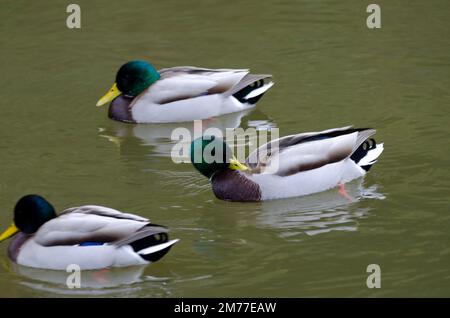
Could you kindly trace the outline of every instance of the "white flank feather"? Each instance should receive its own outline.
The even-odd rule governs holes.
[[[327,190],[337,186],[340,183],[345,183],[365,175],[365,171],[357,165],[351,159],[347,159],[334,163],[323,166],[319,168],[298,173],[286,177],[270,174],[255,174],[249,177],[261,186],[262,200],[267,200],[307,195]]]

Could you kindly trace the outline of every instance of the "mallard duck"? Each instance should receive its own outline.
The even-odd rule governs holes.
[[[65,270],[69,264],[76,264],[82,269],[96,269],[144,264],[155,262],[164,256],[178,240],[168,240],[168,230],[162,226],[151,224],[148,219],[135,215],[121,212],[107,207],[91,205],[70,208],[63,211],[57,216],[53,207],[49,202],[39,195],[26,195],[19,200],[14,209],[14,222],[0,237],[0,242],[15,235],[8,249],[8,256],[15,262],[21,265],[37,268],[60,270]]]
[[[304,133],[283,137],[265,144],[251,153],[244,163],[239,162],[233,155],[228,145],[220,138],[204,136],[193,141],[190,150],[191,161],[196,169],[211,181],[214,194],[218,199],[233,201],[257,201],[300,196],[306,195],[323,191],[339,186],[341,192],[345,197],[345,190],[343,184],[357,178],[364,176],[383,151],[383,144],[378,144],[370,137],[376,133],[375,129],[365,128],[355,129],[350,126],[318,132]]]
[[[211,69],[188,66],[165,68],[158,71],[149,63],[142,61],[131,61],[121,66],[116,76],[116,81],[108,92],[97,102],[97,106],[101,106],[111,102],[109,109],[109,117],[117,121],[136,123],[156,123],[179,122],[198,120],[240,111],[253,107],[256,103],[273,84],[271,81],[265,82],[272,75],[260,75],[250,74],[248,69]]]

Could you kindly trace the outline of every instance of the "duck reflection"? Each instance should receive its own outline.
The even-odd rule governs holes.
[[[128,156],[144,151],[146,155],[170,157],[172,148],[178,140],[172,140],[172,132],[178,128],[185,128],[194,137],[194,123],[195,122],[159,124],[131,124],[109,121],[107,127],[99,128],[99,136],[108,140],[119,148],[121,155]],[[208,129],[208,134],[214,135],[221,134],[225,136],[227,127],[233,129],[240,127],[244,128],[253,127],[257,129],[267,129],[275,127],[275,123],[260,111],[256,110],[249,110],[241,112],[233,113],[201,121],[201,131],[195,131],[197,135]],[[216,128],[214,131],[209,128]],[[136,148],[142,148],[140,151]],[[150,154],[147,150],[150,149]]]
[[[21,284],[35,290],[56,294],[65,295],[104,295],[122,293],[132,294],[142,289],[141,283],[152,284],[151,288],[146,285],[146,289],[152,290],[156,297],[170,294],[165,284],[170,278],[163,277],[159,278],[145,275],[144,272],[145,266],[133,266],[122,268],[117,268],[98,270],[81,271],[80,280],[80,288],[74,288],[70,289],[67,284],[68,279],[71,274],[64,271],[45,270],[22,266],[14,264],[13,271],[20,275],[22,280]],[[70,282],[74,281],[71,278]]]
[[[301,234],[315,235],[337,230],[348,231],[357,231],[358,220],[368,216],[370,212],[369,208],[356,204],[352,204],[367,198],[383,200],[385,196],[377,191],[377,185],[372,185],[369,187],[365,187],[362,179],[358,179],[345,185],[349,197],[344,197],[335,189],[312,195],[291,199],[267,201],[261,203],[260,212],[257,217],[256,223],[261,226],[274,228],[282,230],[282,237],[289,237]]]

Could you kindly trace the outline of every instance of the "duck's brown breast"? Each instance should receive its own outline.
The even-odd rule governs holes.
[[[258,184],[246,177],[244,173],[235,170],[225,169],[215,173],[211,180],[213,191],[217,198],[229,201],[248,202],[261,201],[261,191]]]
[[[20,251],[20,249],[25,242],[30,238],[30,236],[24,233],[20,232],[14,236],[8,248],[8,255],[11,260],[15,262],[17,262],[17,258]]]
[[[132,116],[130,105],[133,100],[133,98],[131,98],[120,95],[112,101],[109,107],[108,116],[112,119],[119,121],[131,123],[135,123],[135,121]]]

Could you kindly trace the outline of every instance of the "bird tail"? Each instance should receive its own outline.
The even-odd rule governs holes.
[[[162,258],[168,252],[173,245],[179,241],[178,239],[170,240],[169,242],[168,229],[162,226],[151,224],[127,238],[115,243],[116,246],[130,245],[133,248],[134,252],[147,261],[151,262],[155,262]]]
[[[362,143],[350,157],[353,161],[366,171],[369,171],[372,166],[377,160],[385,148],[383,143],[377,144],[373,138],[370,138]]]
[[[227,93],[227,95],[231,95],[235,98],[242,103],[255,104],[265,93],[269,89],[273,86],[274,82],[268,79],[271,79],[271,75],[255,74],[247,74],[242,80]]]

